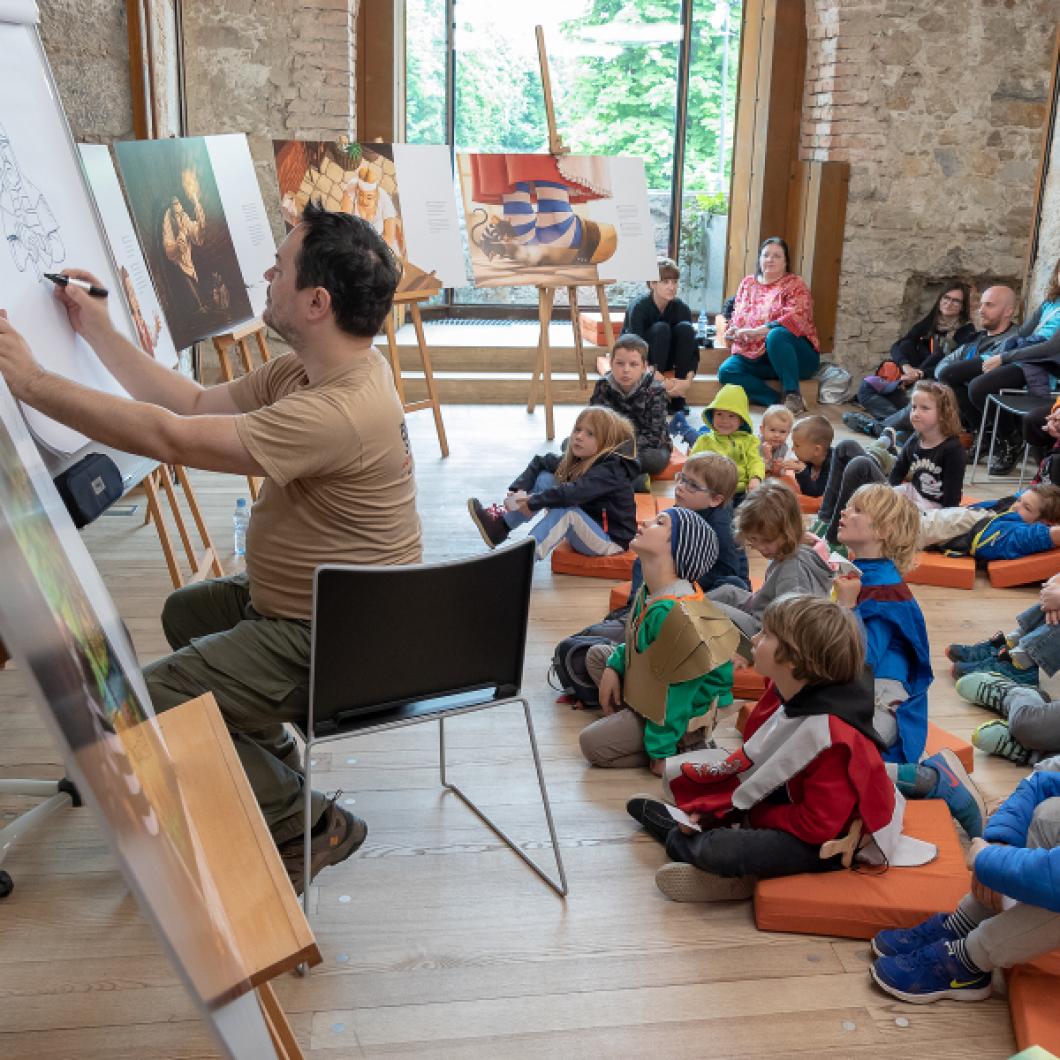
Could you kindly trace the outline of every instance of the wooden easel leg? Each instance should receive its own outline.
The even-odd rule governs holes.
[[[607,301],[606,288],[604,284],[595,284],[595,288],[599,307],[602,317],[607,354],[597,357],[597,369],[600,375],[605,375],[610,366],[610,353],[614,345],[614,334]]]
[[[248,374],[254,369],[254,365],[252,361],[247,337],[243,336],[238,340],[237,345],[244,368]]]
[[[200,541],[204,549],[203,555],[194,567],[198,576],[196,580],[205,576],[208,569],[215,577],[224,577],[224,571],[220,563],[219,558],[186,471],[182,465],[175,465],[174,469],[198,532]]]
[[[269,982],[265,982],[257,988],[259,1001],[278,1060],[304,1060],[304,1055],[299,1046],[289,1022]]]
[[[142,484],[145,491],[148,506],[154,521],[160,544],[174,588],[179,589],[184,584],[169,532],[162,515],[157,486],[154,477],[158,472],[153,472],[144,478]],[[161,474],[165,475],[165,471],[161,470]]]
[[[430,357],[425,338],[419,303],[414,301],[411,305],[411,315],[420,352],[428,395],[435,421],[437,434],[441,451],[443,457],[448,457],[449,450],[438,397],[434,379]]]
[[[573,333],[577,367],[580,386],[583,391],[588,391],[588,382],[585,365],[583,341],[580,326],[580,314],[577,302],[577,286],[568,286],[567,290],[570,310],[570,316]]]
[[[549,329],[555,292],[555,287],[543,286],[538,288],[539,298],[539,338],[537,359],[531,382],[527,411],[532,413],[535,409],[537,388],[539,377],[542,383],[546,417],[546,438],[551,441],[555,435],[553,415],[550,338]]]
[[[396,389],[402,406],[406,404],[406,398],[401,373],[400,358],[398,350],[392,312],[388,313],[385,320],[385,332],[389,349],[392,372]]]
[[[254,334],[259,353],[263,364],[270,360],[270,355],[266,339],[265,329],[264,325],[261,329],[257,330]]]

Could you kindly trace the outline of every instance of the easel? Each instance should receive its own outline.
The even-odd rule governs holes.
[[[551,349],[549,332],[552,310],[558,285],[537,285],[539,330],[538,352],[527,405],[528,414],[535,410],[538,381],[542,381],[546,423],[546,439],[552,441],[555,436],[552,384]],[[551,83],[543,30],[539,24],[535,29],[548,132],[549,150],[553,156],[569,154],[569,150],[558,133],[556,126]],[[567,286],[579,381],[582,392],[588,392],[588,382],[584,360],[584,351],[577,301],[577,286]],[[614,338],[606,296],[606,285],[615,281],[598,281],[594,286],[603,320],[608,350],[613,344]]]
[[[180,783],[188,816],[194,827],[235,942],[234,949],[243,959],[246,978],[257,993],[278,1060],[300,1060],[304,1056],[270,983],[273,979],[304,964],[317,965],[322,958],[253,795],[213,696],[207,694],[156,716]]]
[[[270,355],[266,340],[266,326],[261,320],[255,319],[228,332],[213,336],[212,341],[217,354],[222,374],[226,382],[231,382],[236,378],[229,360],[229,353],[234,350],[238,352],[244,371],[248,373],[255,368],[250,348],[250,339],[255,341],[262,365],[270,360]],[[257,500],[260,487],[260,481],[253,476],[247,476],[248,487],[252,500]]]
[[[185,469],[182,465],[160,465],[140,482],[148,502],[143,526],[153,519],[170,576],[175,589],[201,581],[209,574],[222,578],[224,572]],[[187,579],[183,577],[175,549],[166,524],[160,502],[159,483],[164,491],[192,573]],[[203,548],[202,554],[196,554],[172,481],[174,474],[182,489]]]
[[[416,335],[428,396],[425,400],[407,402],[401,374],[401,367],[392,312],[385,319],[385,330],[395,385],[404,411],[408,413],[430,408],[433,412],[440,449],[443,457],[448,457],[449,450],[429,354],[424,333],[420,304],[434,294],[435,290],[422,291],[411,291],[395,294],[393,301],[394,306],[408,306]]]

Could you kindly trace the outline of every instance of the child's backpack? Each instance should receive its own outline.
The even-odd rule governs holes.
[[[550,685],[579,701],[585,708],[600,709],[598,688],[589,675],[586,666],[586,658],[589,648],[597,644],[618,644],[624,639],[624,623],[620,621],[609,621],[605,620],[562,640],[555,648],[549,679]]]

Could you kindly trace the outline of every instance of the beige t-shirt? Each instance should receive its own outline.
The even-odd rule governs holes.
[[[310,385],[301,362],[293,353],[276,358],[231,384],[230,392],[237,406],[246,413],[235,421],[240,439],[268,476],[253,506],[247,537],[246,564],[253,607],[265,617],[311,618],[313,572],[322,563],[398,565],[421,561],[421,526],[416,508],[414,468],[402,409],[387,361],[374,349]]]

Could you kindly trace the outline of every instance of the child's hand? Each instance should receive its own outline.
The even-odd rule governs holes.
[[[649,759],[649,768],[652,773],[657,776],[663,776],[666,759],[653,759]]]
[[[520,513],[527,517],[532,515],[527,503],[528,495],[526,491],[508,492],[505,501],[505,506],[507,510]]]
[[[806,465],[800,460],[793,458],[786,458],[779,461],[782,470],[796,473],[800,473],[804,470]]]
[[[834,580],[835,595],[836,601],[840,606],[850,609],[854,608],[857,604],[862,585],[861,580],[857,575],[847,574],[839,577]]]
[[[1060,610],[1043,610],[1044,618],[1047,625],[1053,626],[1060,625]]]
[[[692,835],[697,834],[696,830],[682,823],[678,823],[677,826],[682,833],[686,835]],[[701,814],[694,812],[688,814],[689,819],[698,825],[701,821]]]
[[[761,479],[757,477],[753,477],[748,480],[747,487],[747,491],[748,493],[761,486]]]
[[[604,715],[612,715],[621,704],[621,679],[618,673],[610,668],[606,668],[600,682],[599,689],[599,698]]]

